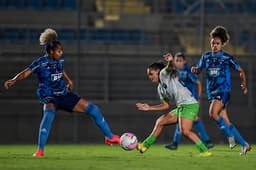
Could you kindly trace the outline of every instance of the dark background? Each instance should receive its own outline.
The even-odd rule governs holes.
[[[146,73],[147,66],[153,61],[159,60],[164,53],[168,52],[175,53],[180,51],[186,54],[188,62],[191,66],[198,61],[202,52],[209,50],[209,31],[217,25],[223,25],[228,29],[231,37],[230,43],[224,49],[234,55],[245,70],[247,75],[249,93],[245,97],[240,89],[240,79],[237,72],[232,71],[232,94],[228,110],[230,118],[244,137],[250,143],[256,143],[255,88],[255,72],[256,12],[256,2],[252,0],[239,1],[229,0],[218,1],[214,0],[160,0],[80,0],[75,1],[69,0],[0,0],[0,75],[1,79],[0,106],[0,131],[1,135],[0,142],[5,144],[14,143],[36,143],[42,112],[36,95],[37,81],[34,75],[18,83],[8,91],[4,90],[3,85],[4,81],[12,77],[17,73],[24,69],[35,59],[44,54],[44,49],[39,45],[38,38],[45,28],[51,27],[57,31],[60,39],[64,46],[65,66],[76,86],[75,92],[89,100],[99,105],[113,132],[120,134],[130,131],[136,134],[140,140],[146,137],[152,130],[156,119],[160,116],[162,112],[146,112],[138,111],[135,106],[136,102],[146,102],[150,104],[159,104],[156,87],[148,79]],[[102,143],[104,138],[88,116],[80,114],[58,111],[56,115],[48,143]],[[201,104],[200,115],[213,142],[218,143],[227,143],[224,136],[207,114],[209,105],[204,88]],[[175,125],[166,127],[158,141],[162,143],[171,141]],[[204,84],[206,74],[201,74],[200,78]]]

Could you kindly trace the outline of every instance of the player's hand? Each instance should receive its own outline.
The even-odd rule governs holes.
[[[195,74],[199,74],[200,73],[200,69],[198,67],[192,66],[191,68],[191,72]]]
[[[16,80],[14,79],[9,79],[11,80],[7,80],[4,84],[5,89],[8,89],[16,83]]]
[[[67,88],[71,91],[75,90],[74,89],[74,85],[72,81],[68,81],[66,87],[67,85]]]
[[[241,86],[241,88],[244,94],[247,94],[248,91],[247,86],[246,84],[242,83]]]
[[[166,53],[168,54],[163,55],[164,60],[168,62],[173,61],[173,57],[171,53]]]
[[[138,110],[147,111],[151,108],[150,107],[148,104],[144,103],[137,103],[136,105],[138,109]]]

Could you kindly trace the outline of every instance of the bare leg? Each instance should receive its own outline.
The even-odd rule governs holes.
[[[193,121],[189,120],[190,119],[181,118],[180,127],[182,128],[182,132],[184,136],[185,136],[189,139],[194,143],[196,143],[199,139],[199,138],[192,130]]]
[[[219,118],[219,115],[222,110],[224,106],[223,103],[219,100],[213,100],[210,106],[209,111],[210,117],[214,119],[216,122]]]
[[[199,152],[203,152],[203,153],[208,151],[207,147],[205,146],[199,138],[191,129],[192,129],[193,121],[185,118],[181,118],[181,121],[179,122],[182,129],[182,133],[189,139],[194,143],[195,143],[199,151]],[[208,154],[207,156],[209,156]]]
[[[159,117],[156,122],[153,130],[151,134],[152,135],[157,138],[161,133],[164,126],[176,123],[177,121],[177,117],[172,114],[174,113],[170,112],[168,113],[167,113]]]
[[[224,107],[221,111],[220,116],[223,117],[223,118],[228,126],[229,125],[231,124],[231,123],[229,118],[227,114],[227,109],[225,108]]]
[[[143,142],[144,143],[138,144],[138,146],[137,147],[140,152],[143,153],[154,143],[156,139],[161,133],[164,126],[176,123],[177,121],[177,117],[172,114],[174,113],[170,112],[159,117],[156,122],[154,128],[152,132]]]

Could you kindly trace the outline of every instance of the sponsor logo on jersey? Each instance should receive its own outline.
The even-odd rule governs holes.
[[[62,73],[58,73],[56,74],[51,74],[51,81],[57,81],[61,79],[62,77]]]
[[[209,68],[208,72],[211,77],[215,77],[218,76],[221,69],[219,68]]]

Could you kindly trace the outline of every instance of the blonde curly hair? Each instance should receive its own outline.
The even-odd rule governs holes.
[[[54,29],[50,28],[47,28],[43,31],[45,32],[42,32],[39,38],[40,45],[45,45],[52,42],[57,40],[58,36],[56,31]]]

